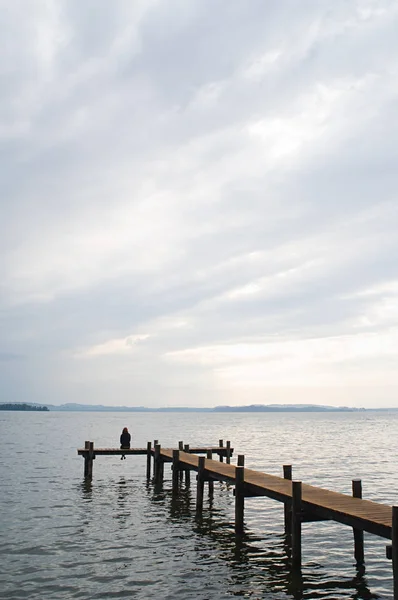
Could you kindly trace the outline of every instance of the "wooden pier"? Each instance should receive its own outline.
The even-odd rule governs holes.
[[[221,439],[218,446],[206,448],[191,447],[180,442],[178,449],[162,448],[156,439],[153,445],[149,441],[146,448],[121,449],[105,448],[94,449],[94,442],[85,442],[85,449],[79,449],[77,453],[85,458],[84,477],[92,477],[92,464],[96,455],[147,455],[147,477],[151,478],[151,462],[153,458],[153,478],[156,483],[162,482],[164,475],[164,462],[172,463],[172,493],[178,494],[183,473],[189,485],[191,470],[197,473],[196,511],[200,513],[203,509],[204,484],[209,483],[209,495],[213,493],[214,481],[226,481],[235,486],[235,530],[238,535],[244,533],[244,508],[245,498],[265,496],[284,503],[285,531],[291,550],[291,563],[294,570],[301,571],[301,523],[324,520],[332,520],[352,527],[354,536],[354,555],[358,568],[364,565],[364,549],[363,532],[365,531],[392,541],[386,548],[386,557],[392,560],[394,591],[394,600],[398,600],[398,508],[363,499],[361,480],[352,480],[352,496],[305,484],[300,481],[292,481],[292,465],[283,465],[283,478],[245,468],[243,455],[238,455],[237,465],[230,465],[233,449],[228,441],[225,447]],[[219,460],[213,460],[213,455],[217,456]]]

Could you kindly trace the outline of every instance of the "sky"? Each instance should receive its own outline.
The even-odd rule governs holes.
[[[365,407],[398,406],[398,4],[393,0],[116,0],[0,0],[0,401],[148,406],[203,406],[284,403],[308,403]]]

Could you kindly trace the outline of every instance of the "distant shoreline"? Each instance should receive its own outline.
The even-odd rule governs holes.
[[[21,411],[48,412],[49,408],[43,405],[37,405],[26,403],[0,403],[0,410],[5,411]]]
[[[159,412],[174,413],[180,412],[223,413],[278,413],[282,412],[297,413],[309,413],[320,412],[325,413],[348,412],[397,411],[398,407],[384,408],[366,408],[348,407],[342,406],[338,407],[322,405],[302,404],[297,405],[283,404],[227,406],[218,406],[210,408],[192,407],[167,407],[153,408],[145,407],[93,405],[70,403],[61,405],[57,405],[28,403],[11,403],[0,403],[0,410],[7,411],[35,411],[58,412],[136,412],[155,413]]]

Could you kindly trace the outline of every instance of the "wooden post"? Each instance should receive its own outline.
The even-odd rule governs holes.
[[[183,441],[179,441],[179,451],[183,451],[184,447]],[[179,477],[181,483],[183,479],[183,471],[181,470],[179,470]]]
[[[147,462],[146,475],[147,479],[150,479],[151,473],[151,443],[149,440],[147,443]]]
[[[221,438],[219,441],[219,447],[222,448],[223,448],[223,441]],[[223,462],[223,457],[220,453],[219,460],[221,462]]]
[[[291,501],[290,499],[284,502],[284,519],[285,535],[291,535]],[[283,471],[284,479],[292,480],[292,465],[283,465]]]
[[[156,445],[158,445],[158,440],[154,440],[153,447],[155,451],[153,455],[153,466],[154,478],[156,478],[156,449]]]
[[[226,456],[226,463],[229,464],[230,464],[231,452],[231,448],[230,450],[231,445],[230,441],[227,441],[226,444],[227,449]]]
[[[235,532],[238,534],[242,534],[244,531],[244,466],[236,466],[235,469]]]
[[[159,452],[159,481],[162,482],[163,482],[164,478],[164,461]]]
[[[173,450],[172,456],[173,460],[172,465],[172,491],[173,495],[174,495],[178,494],[179,476],[179,450]]]
[[[88,477],[89,467],[88,469],[89,459],[89,451],[90,443],[89,441],[85,441],[85,448],[86,452],[84,455],[84,477]]]
[[[363,566],[364,562],[364,533],[362,529],[353,528],[354,542],[354,555],[356,562],[356,566]],[[352,480],[352,494],[354,498],[362,498],[362,483],[360,479]]]
[[[155,483],[159,483],[161,480],[161,466],[160,455],[161,445],[157,443],[155,444],[154,459],[154,477]]]
[[[201,456],[198,460],[197,488],[196,503],[196,510],[197,514],[202,513],[203,507],[204,482],[205,461],[205,457]]]
[[[398,506],[393,506],[392,509],[392,557],[393,579],[393,588],[394,594],[393,596],[394,600],[398,600]]]
[[[90,480],[92,477],[93,465],[93,461],[95,457],[94,450],[94,442],[89,441],[89,446],[87,464],[87,476]]]
[[[238,455],[237,460],[237,466],[242,466],[243,468],[245,460],[245,459],[244,455]]]
[[[210,480],[209,479],[208,486],[209,496],[212,497],[213,497],[214,493],[214,481]],[[207,451],[207,459],[212,459],[212,451],[213,450],[209,449]]]
[[[301,525],[302,495],[302,481],[292,481],[292,504],[291,519],[292,541],[292,566],[294,570],[301,570],[302,555],[301,548]]]
[[[189,486],[190,484],[190,471],[191,470],[187,469],[185,471],[185,482],[186,486]],[[184,451],[187,453],[189,453],[189,444],[185,444],[184,447]]]

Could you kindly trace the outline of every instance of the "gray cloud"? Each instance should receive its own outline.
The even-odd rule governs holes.
[[[393,348],[398,336],[397,213],[397,116],[397,8],[391,0],[324,3],[313,0],[275,4],[203,1],[101,2],[16,2],[5,10],[0,33],[4,41],[0,88],[0,154],[3,168],[0,177],[0,324],[3,350],[0,359],[4,399],[63,402],[78,397],[83,401],[122,404],[133,392],[138,404],[166,404],[319,400],[320,392],[332,403],[341,404],[342,395],[355,405],[376,405],[381,393],[385,404],[394,404],[398,386]],[[27,355],[23,364],[10,357]]]
[[[0,352],[0,362],[7,362],[14,361],[18,361],[24,358],[24,355],[20,355],[7,352]]]

